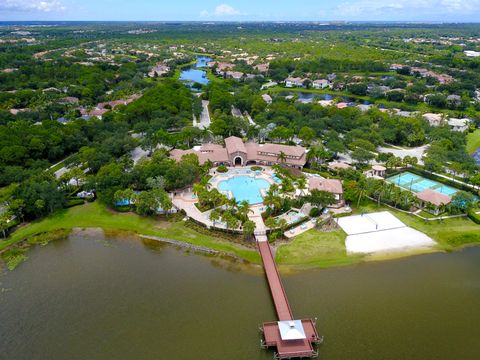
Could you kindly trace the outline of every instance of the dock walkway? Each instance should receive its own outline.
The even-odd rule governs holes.
[[[276,347],[275,359],[310,358],[318,356],[318,352],[314,349],[313,345],[321,342],[321,338],[318,335],[314,321],[310,319],[304,319],[300,320],[305,335],[303,338],[291,339],[282,339],[279,323],[280,322],[288,322],[293,324],[294,320],[292,312],[269,244],[265,235],[257,235],[257,242],[258,248],[261,255],[266,275],[279,322],[271,322],[263,324],[262,329],[264,340],[262,344],[265,348],[272,347]]]

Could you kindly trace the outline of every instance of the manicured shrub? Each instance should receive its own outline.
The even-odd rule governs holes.
[[[316,217],[320,216],[321,212],[322,211],[318,208],[315,207],[310,210],[309,215],[311,217]]]
[[[217,167],[217,172],[222,173],[224,173],[228,171],[228,169],[225,165],[221,165]]]
[[[256,166],[252,166],[251,169],[250,167],[251,171],[262,171],[262,167],[258,166],[254,165]]]
[[[476,210],[472,209],[469,209],[468,213],[468,217],[477,224],[480,224],[480,214],[476,214]]]
[[[66,207],[68,208],[84,204],[84,200],[83,199],[73,198],[72,199],[68,199],[67,202]]]

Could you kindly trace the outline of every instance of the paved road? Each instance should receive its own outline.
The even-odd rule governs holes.
[[[208,128],[210,126],[211,122],[208,106],[209,105],[209,101],[205,100],[202,100],[203,111],[202,112],[200,116],[200,122],[196,124],[196,126],[202,129]]]
[[[402,159],[407,156],[413,156],[417,158],[419,164],[423,164],[422,158],[426,150],[428,149],[429,145],[425,145],[423,146],[409,149],[399,148],[391,148],[379,147],[377,150],[382,153],[391,153],[398,157],[402,158]]]

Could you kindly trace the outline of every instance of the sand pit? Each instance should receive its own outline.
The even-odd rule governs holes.
[[[367,253],[388,252],[432,247],[436,244],[433,240],[421,232],[406,226],[406,225],[389,212],[384,212],[372,213],[339,218],[337,222],[339,225],[347,234],[346,244],[347,252],[352,253]]]

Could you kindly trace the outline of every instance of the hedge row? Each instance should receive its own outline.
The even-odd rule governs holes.
[[[471,208],[468,212],[468,217],[477,224],[480,224],[480,214],[476,214],[476,210],[472,209]]]

